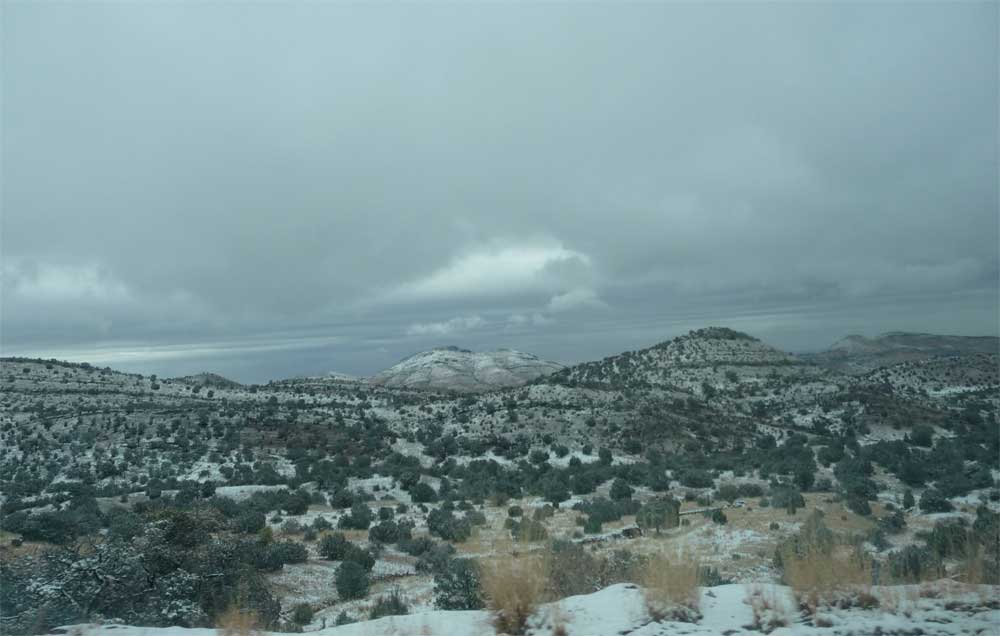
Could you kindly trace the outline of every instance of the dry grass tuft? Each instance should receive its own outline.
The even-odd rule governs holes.
[[[216,622],[216,627],[220,636],[259,636],[261,632],[260,627],[260,622],[258,614],[252,610],[243,610],[237,605],[233,605],[219,616]]]
[[[753,617],[753,623],[745,628],[753,629],[768,633],[780,627],[787,626],[789,622],[784,605],[777,597],[774,588],[754,585],[748,588],[748,594],[746,602],[751,608]]]
[[[643,587],[647,608],[651,617],[657,621],[668,619],[694,622],[699,618],[698,608],[699,602],[699,563],[693,558],[683,555],[672,561],[662,555],[656,555],[649,559],[640,577],[640,582]]]
[[[561,607],[557,605],[553,605],[550,610],[549,617],[548,617],[551,630],[552,636],[568,636],[567,623],[567,619]]]
[[[880,599],[872,592],[870,587],[859,590],[855,597],[855,604],[862,609],[874,609],[880,607]]]
[[[497,632],[518,635],[525,633],[528,620],[542,601],[547,582],[543,560],[535,556],[522,556],[514,558],[503,559],[487,564],[483,567],[482,584],[488,603],[489,609],[494,612],[494,626]]]
[[[879,594],[880,604],[886,613],[893,615],[901,615],[908,618],[911,617],[918,604],[920,596],[918,587],[914,585],[895,585],[891,586],[884,586],[879,589]]]
[[[971,533],[959,567],[960,573],[958,580],[964,583],[975,585],[1000,585],[1000,567],[998,563],[996,554],[991,555],[986,552],[973,533]]]
[[[919,594],[920,598],[925,598],[936,599],[941,598],[944,594],[942,583],[939,581],[924,581],[919,584]]]
[[[95,628],[100,627],[101,623],[99,620],[93,623],[82,625],[77,625],[70,628],[68,632],[69,636],[86,636],[92,633]]]
[[[813,616],[820,605],[842,604],[849,599],[865,606],[870,606],[879,602],[871,593],[871,564],[856,555],[839,554],[835,551],[828,553],[818,550],[811,550],[802,555],[789,551],[782,556],[785,582],[794,590],[801,609]]]

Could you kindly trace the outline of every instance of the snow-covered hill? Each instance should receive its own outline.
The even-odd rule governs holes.
[[[534,355],[509,349],[503,349],[487,352],[475,352],[455,347],[441,347],[413,355],[371,378],[370,383],[392,387],[477,392],[523,385],[539,377],[550,374],[563,368],[560,364],[542,359]]]

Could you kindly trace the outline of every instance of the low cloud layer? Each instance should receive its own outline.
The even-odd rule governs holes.
[[[514,347],[569,363],[647,345],[704,324],[729,324],[796,351],[820,348],[847,333],[902,329],[972,334],[998,333],[998,8],[994,3],[699,5],[657,3],[370,5],[323,3],[235,5],[13,2],[4,7],[2,46],[2,291],[0,343],[4,354],[57,356],[164,374],[213,369],[250,381],[331,370],[367,374],[428,346]]]

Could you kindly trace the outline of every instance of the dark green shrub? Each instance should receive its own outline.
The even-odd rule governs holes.
[[[435,501],[437,498],[437,494],[429,484],[422,482],[417,482],[410,490],[410,494],[413,501],[417,503],[427,503]]]
[[[643,506],[636,515],[636,522],[639,527],[645,529],[654,529],[658,534],[662,528],[671,528],[679,526],[679,503],[672,499],[666,499],[664,500],[652,501]]]
[[[522,521],[514,523],[511,529],[511,534],[514,540],[531,542],[547,540],[548,535],[547,530],[542,523],[531,519],[523,519]]]
[[[292,622],[299,625],[306,625],[312,621],[314,614],[313,608],[308,603],[301,603],[296,605],[293,609],[291,617]]]
[[[470,523],[465,519],[460,519],[455,516],[453,512],[442,508],[431,511],[428,515],[427,520],[428,531],[433,535],[446,540],[461,542],[469,538],[472,528]]]
[[[368,572],[363,566],[354,561],[344,561],[338,568],[335,577],[335,581],[337,592],[341,599],[353,599],[362,598],[367,595],[370,586],[370,582]]]
[[[368,619],[372,620],[386,616],[404,615],[408,613],[409,609],[398,587],[394,587],[388,595],[384,595],[377,598],[370,611]]]
[[[395,522],[384,520],[370,528],[368,532],[369,541],[386,544],[395,543],[399,540],[399,527]]]
[[[951,503],[939,490],[931,488],[924,491],[921,496],[919,506],[922,511],[931,513],[936,512],[948,512],[954,509]]]
[[[864,516],[870,516],[872,511],[868,499],[857,493],[848,493],[846,497],[846,504],[849,509],[859,515]]]
[[[722,484],[717,488],[715,496],[717,499],[726,501],[731,503],[740,496],[738,487],[733,484]]]
[[[342,560],[347,553],[348,548],[351,544],[343,533],[332,533],[324,536],[321,540],[318,546],[318,551],[320,555],[329,560]]]
[[[776,508],[784,508],[788,514],[794,514],[799,509],[805,507],[805,501],[803,496],[794,486],[783,485],[771,489],[770,496],[770,505]]]
[[[318,532],[325,530],[332,529],[333,526],[325,517],[319,516],[314,519],[312,524],[312,528]]]
[[[330,496],[329,501],[331,507],[343,509],[344,508],[348,508],[352,506],[354,502],[354,496],[348,489],[339,489]]]
[[[355,544],[351,543],[345,552],[343,557],[343,561],[352,561],[362,566],[365,570],[370,572],[373,568],[375,564],[375,558],[371,551],[361,548]]]
[[[436,607],[447,610],[476,610],[485,606],[481,590],[480,571],[475,561],[468,559],[448,559],[447,564],[434,573],[434,595]]]
[[[260,512],[247,512],[236,517],[233,522],[237,531],[246,534],[254,534],[260,531],[264,526],[266,522],[264,513]]]
[[[347,611],[341,611],[337,616],[335,620],[335,626],[341,626],[351,624],[357,621],[345,612]]]
[[[714,482],[713,478],[707,471],[696,469],[685,469],[676,477],[681,484],[687,487],[694,488],[708,488],[713,486]]]
[[[622,478],[618,478],[614,480],[610,489],[610,495],[611,499],[617,501],[627,499],[631,499],[633,493],[633,489]]]
[[[932,447],[933,443],[934,431],[932,427],[927,425],[922,424],[914,427],[911,432],[910,437],[910,442],[914,445],[927,448]]]
[[[401,551],[412,556],[420,556],[430,550],[436,544],[433,540],[427,537],[418,537],[400,541],[397,546]]]
[[[416,564],[417,572],[430,573],[438,572],[445,568],[455,553],[455,548],[449,543],[436,543],[419,557]]]
[[[308,558],[308,552],[303,544],[291,541],[274,542],[267,547],[275,560],[280,561],[281,565],[292,563],[304,563]]]
[[[341,517],[338,523],[338,527],[349,529],[367,530],[371,524],[373,515],[367,505],[361,502],[355,502],[351,507],[351,512],[345,516]]]

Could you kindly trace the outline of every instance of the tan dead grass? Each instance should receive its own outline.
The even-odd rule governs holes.
[[[234,604],[219,616],[216,622],[216,628],[220,636],[259,636],[261,633],[259,616],[255,611],[241,609],[238,604]]]
[[[567,627],[568,619],[564,610],[558,605],[552,605],[549,611],[548,622],[551,629],[552,636],[567,636],[568,632]]]
[[[639,578],[642,586],[648,612],[656,620],[662,620],[668,617],[682,620],[689,617],[689,609],[697,613],[699,602],[698,580],[700,567],[697,560],[687,554],[680,555],[672,560],[661,554],[652,557],[647,562]]]
[[[524,555],[519,557],[493,559],[483,564],[481,581],[488,607],[494,614],[494,626],[497,632],[516,635],[524,633],[528,619],[542,602],[547,583],[543,559],[534,555]]]
[[[999,585],[1000,581],[987,567],[987,560],[995,557],[985,553],[981,545],[971,532],[966,545],[965,553],[959,565],[959,574],[956,580],[971,585]]]
[[[94,629],[100,626],[103,623],[97,622],[81,625],[76,625],[70,628],[67,632],[69,636],[86,636],[89,634],[93,633]]]
[[[18,546],[11,545],[11,540],[19,535],[10,535],[8,532],[8,538],[0,539],[0,563],[8,563],[29,556],[36,556],[48,549],[52,548],[52,544],[41,542],[30,542],[26,541]]]
[[[334,529],[328,532],[338,532],[343,533],[348,540],[355,543],[364,542],[368,540],[368,530],[346,529]]]
[[[871,564],[862,557],[854,554],[845,554],[843,550],[835,550],[829,553],[818,550],[810,550],[800,555],[793,552],[786,552],[782,557],[785,581],[793,589],[801,608],[814,615],[819,606],[841,603],[847,598],[852,598],[864,606],[877,605],[878,601],[871,591]]]
[[[773,587],[769,586],[752,585],[747,588],[747,597],[745,602],[750,606],[753,617],[752,628],[768,633],[779,627],[787,626],[789,622],[785,606],[778,597]]]
[[[894,585],[881,587],[877,590],[881,606],[887,614],[901,616],[909,618],[917,607],[920,597],[919,588],[914,585]]]

